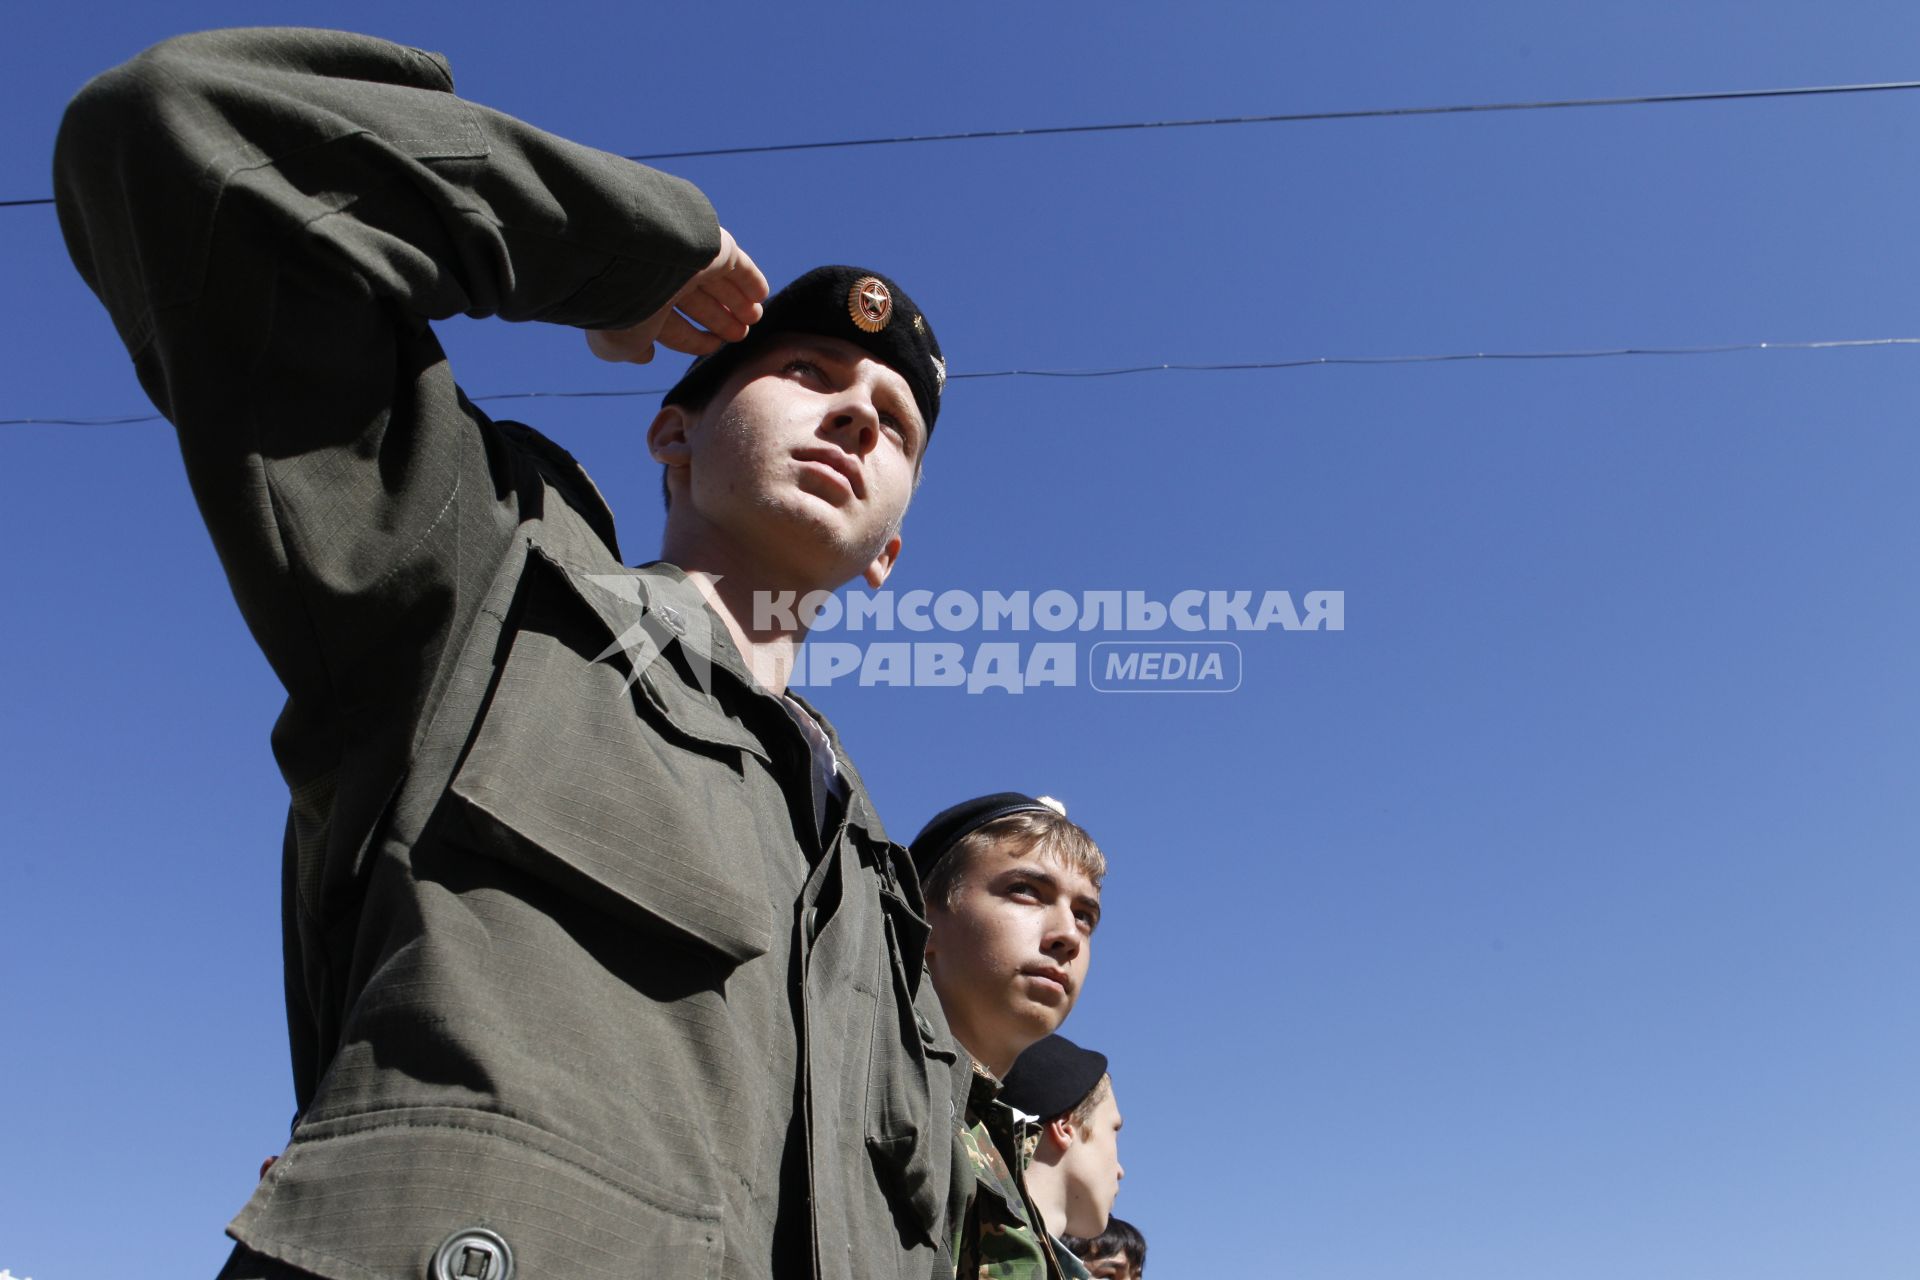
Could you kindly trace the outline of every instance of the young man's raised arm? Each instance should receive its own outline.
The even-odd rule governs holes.
[[[75,263],[109,310],[150,397],[177,429],[189,479],[246,621],[290,696],[274,744],[295,801],[286,846],[289,1016],[297,1104],[305,1108],[335,1046],[348,956],[336,936],[354,916],[367,844],[524,520],[530,456],[459,394],[428,321],[461,313],[589,326],[657,326],[676,300],[719,333],[730,320],[699,293],[759,275],[718,226],[707,200],[686,182],[566,141],[453,96],[448,68],[438,57],[365,36],[323,31],[237,29],[171,39],[96,79],[70,105],[54,157],[59,215]],[[588,517],[612,544],[611,522],[582,481]],[[719,341],[678,325],[683,348]]]
[[[462,313],[608,329],[647,321],[717,257],[725,238],[706,199],[686,182],[566,141],[457,98],[440,58],[369,37],[326,31],[238,30],[179,37],[89,83],[69,109],[55,155],[59,214],[75,262],[109,310],[148,393],[179,431],[190,478],[247,620],[297,705],[309,711],[419,686],[428,671],[393,669],[392,654],[432,649],[459,620],[517,521],[512,492],[482,416],[456,394],[427,321]]]

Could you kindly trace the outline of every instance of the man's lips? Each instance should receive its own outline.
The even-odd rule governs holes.
[[[864,479],[860,469],[848,455],[841,450],[818,447],[809,447],[794,451],[795,460],[820,464],[839,474],[854,497],[862,499],[866,496]]]
[[[1063,996],[1071,993],[1068,975],[1065,971],[1047,967],[1036,966],[1026,968],[1021,971],[1023,975],[1035,979],[1059,989]]]

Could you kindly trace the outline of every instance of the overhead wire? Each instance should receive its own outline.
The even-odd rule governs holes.
[[[1891,81],[1737,90],[1696,91],[1669,93],[1292,112],[1161,120],[974,130],[754,145],[629,154],[622,158],[642,162],[768,154],[889,145],[1269,124],[1280,124],[1636,106],[1687,104],[1878,93],[1920,89],[1920,81]],[[0,200],[0,209],[52,205],[51,197]]]
[[[1262,124],[1273,124],[1647,105],[1660,105],[1859,94],[1920,89],[1920,80],[1772,88],[1360,109],[950,132],[633,154],[623,157],[635,161],[676,160],[900,144]],[[1920,344],[1920,338],[1892,337],[1798,342],[1758,342],[1670,347],[1639,347],[1527,352],[1469,352],[1368,356],[1326,356],[1263,361],[1184,363],[1175,362],[1094,369],[1013,369],[952,373],[949,381],[1020,377],[1059,378],[1098,378],[1158,372],[1219,372],[1292,369],[1314,366],[1406,365],[1474,361],[1541,361],[1643,356],[1688,356],[1767,350],[1811,350]],[[667,388],[503,392],[470,397],[476,401],[647,397],[664,394]],[[161,414],[91,418],[31,417],[0,419],[0,425],[116,426],[159,421]],[[51,197],[0,200],[0,208],[51,205]]]
[[[1421,354],[1326,356],[1257,361],[1197,363],[1168,362],[1103,368],[1013,369],[950,373],[947,382],[1010,378],[1101,378],[1165,372],[1210,373],[1296,369],[1314,367],[1413,365],[1463,362],[1584,360],[1629,357],[1681,357],[1767,351],[1801,351],[1920,346],[1920,337],[1882,337],[1878,338],[1793,341],[1763,341],[1683,346],[1644,346],[1536,351],[1486,351]],[[474,403],[543,399],[619,399],[661,396],[669,387],[633,389],[543,390],[501,392],[468,396]],[[93,418],[35,417],[0,419],[0,426],[120,426],[161,421],[161,414]]]
[[[1166,120],[981,130],[635,154],[623,157],[642,162],[900,144],[1265,124],[1278,124],[1645,105],[1659,105],[1871,93],[1920,89],[1920,80],[1742,90],[1710,91],[1581,98],[1314,111]]]

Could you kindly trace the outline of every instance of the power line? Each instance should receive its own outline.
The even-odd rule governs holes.
[[[633,154],[622,157],[639,162],[722,157],[903,144],[1265,124],[1280,124],[1647,105],[1664,105],[1858,94],[1920,89],[1920,80],[1741,90],[1707,91],[1605,97],[1376,108],[966,131],[758,145]],[[0,200],[0,208],[51,205],[52,197]]]
[[[1013,369],[951,373],[949,382],[1019,377],[1052,378],[1100,378],[1164,372],[1212,373],[1295,369],[1318,366],[1383,366],[1488,361],[1550,361],[1634,357],[1679,357],[1767,351],[1807,351],[1920,345],[1920,337],[1884,337],[1880,338],[1776,342],[1765,341],[1691,346],[1602,348],[1523,352],[1475,352],[1357,356],[1324,356],[1265,361],[1210,363],[1163,363],[1105,368],[1061,369]],[[616,399],[661,396],[669,387],[643,389],[520,391],[469,396],[476,402],[545,399]],[[0,426],[118,426],[161,421],[159,414],[100,418],[0,418]]]
[[[1293,369],[1315,366],[1373,366],[1485,361],[1544,361],[1653,356],[1697,356],[1759,351],[1808,350],[1920,345],[1920,337],[1889,337],[1885,338],[1784,342],[1757,342],[1674,347],[1636,347],[1524,352],[1490,352],[1314,357],[1280,360],[1199,364],[1169,363],[1082,370],[1013,370],[949,375],[951,379],[1016,376],[1070,378],[1093,378],[1156,372],[1220,372]]]
[[[1641,105],[1655,105],[1866,93],[1920,89],[1920,80],[1729,91],[1712,91],[1609,97],[1379,108],[973,131],[752,146],[631,155],[623,158],[642,161],[713,157],[895,144],[1260,124],[1274,124]]]

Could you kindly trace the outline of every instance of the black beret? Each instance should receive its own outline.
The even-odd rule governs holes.
[[[695,360],[663,399],[663,405],[705,401],[740,363],[763,349],[778,334],[803,333],[848,340],[900,374],[909,385],[930,439],[946,378],[945,364],[931,325],[906,292],[885,275],[862,268],[832,264],[813,269],[787,285],[764,303],[763,316],[744,339]]]
[[[999,1098],[1014,1108],[1045,1120],[1071,1111],[1083,1101],[1107,1072],[1108,1059],[1101,1053],[1078,1046],[1059,1034],[1053,1034],[1027,1048],[1019,1057],[1005,1079]]]
[[[929,821],[909,846],[917,873],[924,882],[938,861],[960,838],[993,820],[1021,812],[1065,812],[1056,805],[1022,793],[1002,792],[983,796],[954,805],[942,811]]]

